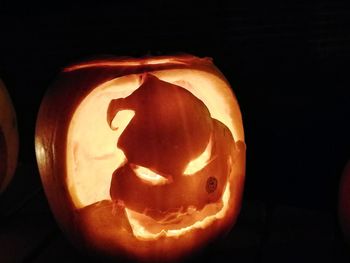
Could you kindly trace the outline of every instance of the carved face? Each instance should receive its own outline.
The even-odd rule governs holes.
[[[118,58],[77,64],[65,69],[46,95],[39,112],[36,131],[36,154],[43,184],[51,207],[57,220],[68,236],[76,245],[99,253],[117,257],[121,255],[144,261],[175,261],[195,251],[231,228],[238,214],[243,188],[245,165],[245,152],[244,135],[239,106],[226,80],[210,59],[185,56],[127,59]]]
[[[130,110],[135,114],[120,136],[117,145],[124,153],[126,157],[126,162],[114,172],[110,191],[112,199],[123,202],[130,209],[140,212],[146,211],[154,213],[184,208],[192,206],[198,209],[211,202],[217,201],[221,196],[229,174],[230,155],[234,150],[234,142],[231,134],[227,127],[220,122],[212,118],[204,103],[182,87],[162,81],[150,74],[144,74],[142,78],[140,87],[127,97],[113,100],[109,103],[107,118],[108,122],[112,129],[118,129],[118,122],[114,127],[112,122],[117,113],[124,110]],[[183,189],[187,190],[183,194]]]

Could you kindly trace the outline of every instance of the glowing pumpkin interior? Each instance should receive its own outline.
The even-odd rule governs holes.
[[[218,219],[225,217],[231,196],[231,184],[240,179],[234,178],[235,160],[237,152],[236,143],[245,141],[239,108],[236,100],[229,86],[224,80],[212,73],[193,69],[168,69],[140,74],[133,74],[115,78],[96,87],[83,99],[72,116],[68,130],[66,153],[67,172],[66,183],[74,205],[78,210],[109,199],[116,208],[124,210],[131,227],[132,235],[139,240],[155,240],[161,237],[178,237],[194,229],[206,228]]]

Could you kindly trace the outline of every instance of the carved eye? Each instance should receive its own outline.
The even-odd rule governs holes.
[[[167,178],[161,175],[160,175],[153,171],[145,167],[137,165],[131,164],[131,167],[135,173],[137,177],[138,177],[145,183],[151,185],[163,185],[171,183],[173,181],[171,176],[167,177]]]
[[[192,175],[203,169],[206,166],[214,159],[212,157],[211,159],[212,143],[212,137],[210,137],[209,141],[204,151],[196,158],[188,163],[183,174],[186,176]]]

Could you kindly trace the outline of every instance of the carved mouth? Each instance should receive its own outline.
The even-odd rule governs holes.
[[[221,199],[217,202],[208,204],[200,210],[190,206],[186,209],[180,208],[176,211],[171,211],[167,213],[163,213],[152,211],[144,211],[144,213],[140,213],[127,208],[125,208],[126,214],[128,219],[134,236],[141,240],[152,240],[164,237],[179,237],[194,229],[206,228],[216,220],[224,217],[228,209],[228,202],[230,198],[230,184],[227,183]]]

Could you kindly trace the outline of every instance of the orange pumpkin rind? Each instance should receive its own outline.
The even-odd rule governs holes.
[[[199,58],[189,55],[135,59],[129,58],[114,58],[84,62],[65,68],[48,91],[42,103],[37,120],[35,143],[38,164],[46,195],[56,219],[67,236],[76,246],[94,253],[112,257],[120,256],[143,261],[172,261],[180,259],[203,247],[212,240],[228,232],[235,222],[239,212],[243,189],[245,170],[245,149],[243,127],[239,107],[227,81],[209,58]],[[211,129],[217,142],[220,158],[193,174],[204,175],[201,189],[208,195],[217,190],[216,197],[196,200],[195,189],[191,190],[191,185],[198,183],[192,174],[172,190],[159,190],[155,196],[142,194],[140,198],[134,198],[143,188],[136,190],[129,189],[133,184],[131,180],[140,180],[135,175],[135,168],[150,163],[131,157],[137,149],[133,145],[118,149],[119,139],[134,116],[130,115],[130,119],[119,132],[113,130],[113,116],[119,111],[122,98],[127,98],[144,83],[147,77],[154,85],[170,85],[175,91],[177,86],[187,90],[205,104],[210,113],[209,119],[215,130]],[[93,195],[93,187],[84,179],[87,174],[94,174],[93,169],[86,168],[79,172],[79,167],[93,165],[93,160],[101,160],[101,170],[96,164],[96,171],[104,171],[103,162],[110,164],[118,153],[125,158],[108,170],[109,180],[101,179],[112,184],[104,187],[104,195]],[[183,168],[176,168],[182,157],[178,153],[167,171],[166,162],[152,164],[157,167],[161,178],[175,170],[183,172]],[[91,130],[97,127],[104,132],[103,138],[91,143],[91,138],[97,135]],[[202,152],[210,140],[206,134],[204,139],[197,139],[202,143],[195,154]],[[98,146],[111,150],[111,155],[105,152],[97,156]],[[184,124],[187,118],[200,117],[202,113],[185,114]],[[97,182],[95,192],[98,192],[99,178],[95,174],[91,181]],[[141,159],[153,161],[159,157],[152,158],[143,154]],[[131,104],[122,109],[138,111]],[[113,186],[113,170],[119,174]],[[160,198],[168,193],[175,197],[172,199]],[[194,136],[192,128],[188,135],[190,139]],[[126,138],[124,145],[133,142]],[[178,191],[182,191],[181,197],[176,197]],[[224,175],[217,176],[221,168]],[[129,154],[126,147],[133,148]],[[96,106],[96,112],[89,109]],[[167,189],[159,186],[153,189]],[[127,194],[128,189],[134,194]],[[122,172],[120,167],[125,167]],[[142,109],[142,105],[136,105]]]

